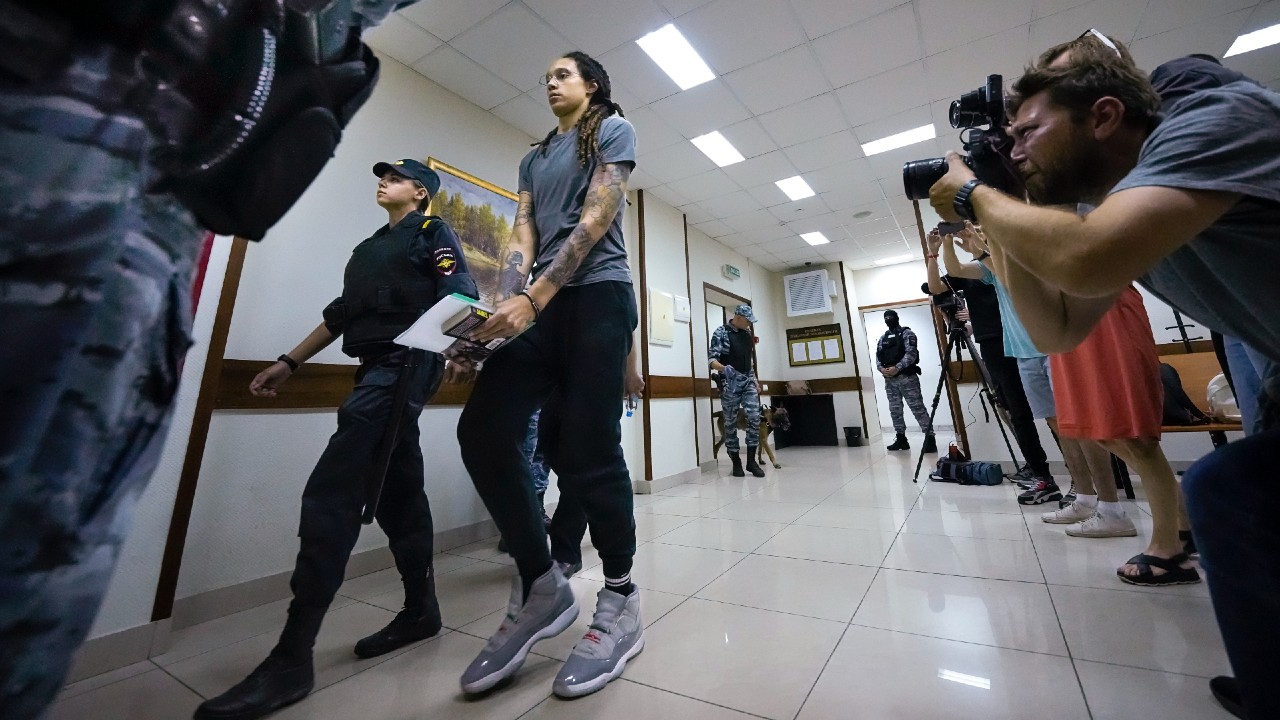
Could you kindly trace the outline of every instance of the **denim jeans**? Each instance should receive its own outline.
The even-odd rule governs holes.
[[[532,580],[551,566],[551,557],[527,458],[521,451],[530,416],[554,395],[559,410],[551,466],[557,473],[562,502],[576,503],[586,515],[593,543],[600,555],[606,578],[624,578],[630,571],[636,545],[631,480],[620,444],[624,366],[638,319],[633,289],[629,283],[609,281],[563,288],[542,312],[536,324],[487,359],[457,426],[462,457],[477,490],[506,541],[522,577]]]
[[[1237,403],[1242,415],[1242,422],[1246,436],[1260,432],[1259,397],[1262,391],[1262,380],[1268,361],[1263,355],[1239,339],[1231,336],[1224,336],[1224,347],[1235,391]]]

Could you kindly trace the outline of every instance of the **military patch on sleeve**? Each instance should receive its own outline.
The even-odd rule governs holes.
[[[439,273],[446,276],[454,273],[457,268],[458,263],[456,253],[452,248],[442,247],[435,250],[433,254],[433,263]]]

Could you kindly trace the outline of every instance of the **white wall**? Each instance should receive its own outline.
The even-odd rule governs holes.
[[[375,161],[434,157],[507,189],[516,190],[518,164],[533,139],[385,56],[381,81],[366,106],[347,129],[338,153],[297,205],[262,242],[249,248],[228,340],[227,357],[266,360],[290,349],[321,321],[320,310],[341,291],[343,269],[354,245],[387,221],[385,214],[374,202],[375,180],[370,169]],[[334,411],[220,412],[214,416],[192,517],[178,591],[179,598],[290,570],[294,561],[300,495],[306,479],[335,426]],[[459,408],[426,408],[420,422],[423,450],[428,460],[427,486],[437,532],[465,526],[488,518],[460,462],[455,433]],[[356,551],[385,545],[385,537],[374,526],[363,533]],[[335,344],[317,356],[316,362],[353,363]]]

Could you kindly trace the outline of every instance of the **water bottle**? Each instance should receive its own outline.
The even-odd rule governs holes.
[[[633,393],[628,395],[625,400],[625,413],[626,417],[632,417],[640,396]]]

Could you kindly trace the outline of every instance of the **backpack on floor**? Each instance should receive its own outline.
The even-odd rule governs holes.
[[[999,464],[989,462],[956,460],[944,457],[939,460],[934,472],[929,475],[931,480],[943,482],[952,482],[964,485],[1000,485],[1004,480],[1002,468]]]

